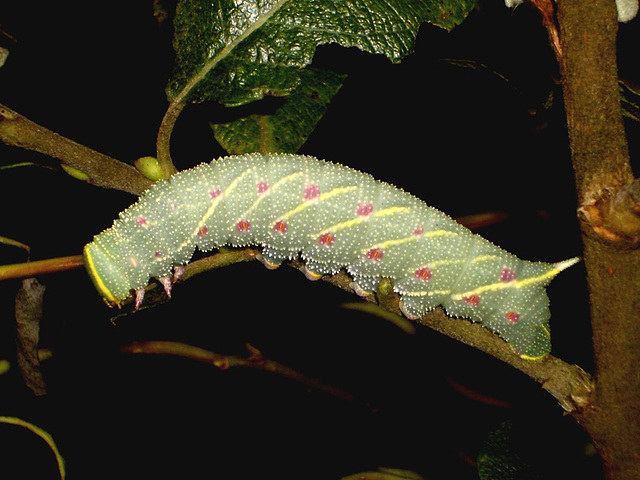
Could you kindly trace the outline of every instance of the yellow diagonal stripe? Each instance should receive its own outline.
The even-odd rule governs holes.
[[[486,254],[488,255],[484,255],[476,257],[472,260],[472,263],[479,263],[479,262],[491,260],[501,258],[497,255]]]
[[[359,224],[366,221],[370,218],[362,215],[353,219],[338,223],[328,227],[326,227],[319,232],[309,235],[314,238],[325,232],[336,232]],[[392,206],[373,213],[372,217],[379,217],[401,213],[405,213],[410,211],[410,207],[404,207]]]
[[[349,192],[354,190],[358,188],[357,186],[349,186],[347,187],[339,187],[320,195],[316,199],[307,200],[303,202],[291,210],[280,217],[280,219],[285,220],[316,203],[321,202],[336,195]]]
[[[483,292],[500,290],[508,288],[514,288],[518,289],[527,287],[527,286],[539,283],[546,283],[546,281],[551,279],[557,275],[561,270],[560,268],[552,268],[552,269],[540,275],[534,277],[530,277],[522,280],[509,282],[498,282],[478,287],[472,290],[463,293],[452,295],[452,299],[456,300],[460,300],[466,297],[483,293]]]
[[[284,177],[276,182],[265,192],[257,197],[253,204],[244,212],[240,216],[237,220],[246,219],[250,213],[257,208],[260,203],[272,193],[277,191],[281,186],[293,180],[303,174],[303,172],[296,172]]]
[[[228,195],[236,188],[238,184],[244,177],[250,173],[253,173],[253,169],[247,169],[235,178],[220,195],[213,200],[211,205],[198,224],[194,230],[194,235],[196,235],[199,230],[214,213],[221,199]]]
[[[448,295],[452,292],[449,290],[431,290],[429,291],[405,291],[401,292],[400,291],[401,295],[416,296],[429,296],[444,295]]]
[[[390,240],[362,249],[362,253],[366,253],[373,248],[379,248],[384,249],[393,246],[417,240],[422,237],[453,236],[457,236],[457,233],[446,230],[435,230],[426,232],[421,235],[413,235],[397,239]],[[410,207],[390,207],[393,208],[404,208],[408,209]],[[384,212],[385,210],[379,211]]]

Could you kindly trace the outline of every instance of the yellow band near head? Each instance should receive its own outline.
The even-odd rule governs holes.
[[[118,299],[111,293],[102,280],[95,267],[95,263],[94,263],[90,248],[93,244],[95,247],[95,243],[90,243],[84,246],[83,251],[85,263],[88,273],[99,292],[107,301],[117,303]]]

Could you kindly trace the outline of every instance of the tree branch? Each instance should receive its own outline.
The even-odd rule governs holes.
[[[525,360],[516,355],[508,344],[499,337],[480,325],[465,320],[448,317],[440,307],[420,318],[419,323],[484,352],[508,364],[527,375],[543,387],[550,394],[555,398],[563,409],[568,412],[575,412],[589,403],[592,392],[592,383],[589,374],[576,365],[569,364],[551,355],[539,361]],[[256,259],[260,253],[260,249],[252,248],[226,249],[222,252],[195,261],[185,266],[180,280],[184,281],[206,271]],[[386,311],[401,315],[398,305],[399,295],[390,290],[390,282],[381,282],[386,291],[370,295],[365,300],[376,304]],[[142,308],[150,308],[167,300],[162,288],[155,282],[147,287]],[[323,275],[322,280],[353,294],[353,279],[345,271],[334,275]],[[133,307],[133,299],[127,299],[122,310],[113,319],[129,314]],[[297,259],[286,264],[299,270],[304,270],[304,262]]]
[[[35,123],[4,105],[0,105],[0,140],[5,144],[39,152],[62,161],[63,166],[71,167],[86,175],[88,182],[97,186],[121,190],[138,195],[148,188],[152,182],[137,171],[135,168],[57,134]]]
[[[587,2],[580,0],[563,0],[558,3],[558,20],[563,54],[560,61],[565,108],[583,230],[584,258],[590,297],[595,363],[595,392],[593,403],[574,416],[589,433],[603,459],[608,479],[640,479],[640,380],[640,347],[640,323],[637,318],[640,307],[640,251],[629,249],[638,245],[637,239],[640,233],[634,182],[625,135],[618,89],[616,56],[617,15],[614,0]]]
[[[525,360],[519,357],[504,340],[479,324],[465,320],[447,316],[442,308],[437,308],[421,318],[418,322],[454,339],[480,350],[506,363],[532,378],[554,397],[565,411],[574,412],[588,404],[592,393],[592,384],[590,375],[578,366],[567,363],[553,356],[548,356],[538,361]],[[397,314],[402,314],[398,306],[400,298],[398,294],[391,292],[381,295],[380,291],[376,294],[365,298],[384,309]],[[346,273],[342,272],[335,275],[325,275],[322,279],[340,288],[352,292],[352,279]],[[290,265],[301,270],[304,266],[302,262],[294,261]]]

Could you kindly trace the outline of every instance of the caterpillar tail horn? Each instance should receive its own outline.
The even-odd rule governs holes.
[[[559,273],[569,268],[582,260],[581,259],[580,257],[574,257],[570,259],[555,263],[554,266],[556,273]]]

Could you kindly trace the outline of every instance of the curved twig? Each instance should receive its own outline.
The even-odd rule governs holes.
[[[498,336],[479,324],[447,316],[443,309],[439,307],[422,317],[418,322],[450,337],[486,353],[506,363],[527,375],[538,383],[555,398],[565,411],[572,412],[584,408],[590,403],[593,392],[593,387],[590,375],[577,365],[569,364],[556,357],[550,355],[541,360],[536,361],[526,360],[516,355],[508,344]],[[398,294],[392,293],[384,301],[380,301],[380,295],[370,295],[367,300],[378,304],[382,308],[393,313],[400,314]],[[352,291],[352,279],[344,271],[332,276],[326,275],[322,279],[344,290]],[[293,261],[291,265],[297,268],[302,268],[302,262]]]
[[[525,360],[516,355],[506,342],[479,324],[460,319],[448,317],[440,307],[420,318],[419,323],[484,352],[506,363],[527,375],[543,387],[550,394],[554,397],[565,411],[574,412],[584,408],[590,404],[593,388],[590,375],[578,366],[567,363],[554,356],[548,356],[538,361]],[[256,259],[260,252],[258,248],[244,248],[242,249],[229,249],[195,261],[186,266],[180,280],[185,281],[194,276],[206,271]],[[366,300],[376,304],[386,311],[401,315],[398,305],[400,296],[393,292],[381,294],[369,295]],[[323,275],[322,280],[353,294],[353,279],[346,272],[340,272],[334,275]],[[147,288],[143,308],[149,308],[166,301],[166,296],[156,283],[152,283]],[[302,270],[305,263],[297,259],[288,263],[290,267]],[[117,317],[127,315],[127,309],[122,309]],[[133,309],[132,301],[128,301],[127,308]]]
[[[299,382],[309,387],[341,398],[348,401],[355,401],[356,397],[340,389],[324,383],[314,378],[309,377],[294,369],[275,361],[265,358],[259,350],[249,344],[245,344],[248,353],[247,357],[217,353],[202,348],[180,342],[166,341],[143,341],[121,346],[120,351],[124,353],[173,355],[191,359],[211,365],[222,370],[233,368],[249,368],[277,374]]]
[[[66,478],[66,471],[65,462],[56,445],[55,442],[50,434],[41,428],[31,423],[21,419],[22,418],[7,416],[0,416],[0,423],[18,426],[25,428],[36,434],[45,441],[54,454],[56,459],[57,464],[60,477],[63,480]]]
[[[156,145],[158,165],[162,173],[163,178],[168,178],[172,175],[177,172],[170,155],[170,141],[172,132],[175,124],[179,116],[186,104],[181,101],[174,101],[169,106],[162,120],[158,133]]]

